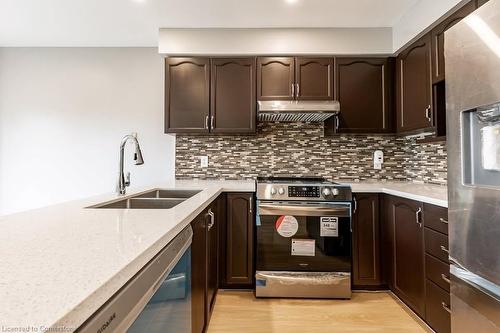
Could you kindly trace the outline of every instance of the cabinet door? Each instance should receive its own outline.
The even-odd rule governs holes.
[[[449,17],[436,27],[433,29],[431,34],[432,38],[432,70],[433,76],[432,81],[435,83],[439,82],[445,79],[445,70],[444,47],[444,34],[446,30],[447,30],[471,13],[476,9],[476,5],[475,1],[471,1],[465,5],[460,9]]]
[[[421,203],[406,199],[393,197],[391,207],[391,217],[394,222],[394,234],[395,238],[394,247],[394,290],[397,295],[420,316],[424,316],[425,306],[425,289],[424,256],[423,229],[421,218]]]
[[[254,236],[253,193],[228,193],[227,196],[226,251],[226,275],[225,279],[226,285],[230,287],[249,288],[253,288],[254,272]]]
[[[209,318],[213,308],[218,287],[218,228],[219,223],[217,215],[217,202],[214,202],[209,208],[208,213],[207,242],[207,302],[206,306],[207,314],[207,318]]]
[[[355,194],[354,199],[354,208],[352,224],[353,232],[353,283],[354,287],[377,286],[381,284],[380,260],[379,205],[379,198],[378,194]]]
[[[296,59],[296,95],[298,100],[334,100],[334,58],[306,58],[300,57]]]
[[[428,35],[419,40],[397,57],[397,87],[398,93],[397,118],[398,122],[397,126],[398,132],[418,131],[431,128],[433,123],[431,96],[431,62],[430,58],[431,50],[430,36]]]
[[[294,89],[295,77],[294,73],[295,67],[294,68],[295,62],[293,57],[260,57],[257,61],[257,100],[294,100]]]
[[[209,87],[210,83],[210,62],[208,58],[166,58],[165,63],[165,129],[166,133],[206,133],[209,131],[208,122],[210,103]]]
[[[256,85],[256,81],[255,58],[227,58],[225,59],[212,59],[211,74],[211,120],[210,122],[211,132],[218,133],[250,133],[255,132],[256,126],[256,99],[255,95]]]
[[[392,86],[392,75],[391,64],[387,58],[336,58],[336,84],[337,97],[341,106],[341,112],[339,118],[339,125],[338,132],[343,133],[379,133],[390,132],[392,128],[391,110]]]
[[[193,229],[192,252],[191,264],[192,276],[192,291],[191,295],[192,321],[192,333],[202,333],[205,329],[207,319],[206,302],[207,296],[206,292],[207,288],[207,220],[206,211],[197,217],[191,224]]]

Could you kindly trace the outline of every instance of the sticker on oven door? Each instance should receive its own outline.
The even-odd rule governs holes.
[[[291,254],[291,255],[296,256],[315,256],[315,240],[305,239],[292,239]]]
[[[320,220],[320,237],[338,237],[338,217],[321,217]]]
[[[293,236],[297,233],[298,229],[298,223],[297,219],[293,216],[287,216],[281,215],[277,220],[275,224],[276,229],[279,234],[283,237],[287,237],[288,238]]]

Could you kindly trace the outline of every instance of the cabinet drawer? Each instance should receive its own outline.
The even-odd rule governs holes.
[[[448,210],[449,209],[429,204],[424,204],[424,225],[427,227],[445,234],[448,235]]]
[[[449,309],[450,301],[450,294],[444,290],[439,287],[429,280],[426,280],[426,305],[425,318],[427,323],[438,333],[451,333],[451,323],[450,314],[447,309]]]
[[[442,288],[449,292],[450,290],[450,283],[444,279],[449,279],[450,275],[450,269],[449,265],[427,254],[426,253],[425,259],[426,277]]]
[[[440,233],[428,228],[425,228],[425,232],[424,236],[425,240],[425,252],[434,256],[438,258],[444,262],[448,263],[448,236]]]

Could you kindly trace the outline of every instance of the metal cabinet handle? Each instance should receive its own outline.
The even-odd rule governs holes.
[[[298,99],[300,95],[300,87],[299,83],[296,83],[296,98]]]
[[[211,129],[214,129],[215,127],[215,119],[213,115],[211,117],[210,125]]]
[[[441,278],[446,282],[449,284],[451,283],[450,279],[444,274],[441,274]]]
[[[208,226],[208,230],[209,230],[214,226],[215,222],[215,215],[210,208],[208,211],[208,215],[210,216],[210,220],[211,220]]]
[[[295,85],[293,82],[291,85],[291,90],[292,98],[295,98]]]
[[[420,228],[422,228],[422,224],[421,219],[422,208],[420,207],[419,207],[415,214],[416,219],[416,223],[418,224]]]
[[[441,304],[444,310],[445,310],[450,314],[451,314],[451,310],[449,306],[449,304],[448,306],[445,302],[441,302]]]
[[[253,214],[253,199],[252,194],[249,198],[249,210],[250,214]]]
[[[353,201],[354,205],[353,210],[353,214],[355,214],[357,210],[357,200],[355,196],[353,196]]]
[[[439,221],[445,224],[448,224],[448,220],[444,219],[445,218],[440,218]]]
[[[205,119],[205,129],[209,129],[209,123],[208,125],[209,121],[209,116],[207,115]]]
[[[449,254],[449,250],[445,247],[442,245],[440,247],[442,251],[446,252],[445,253]]]
[[[431,105],[428,105],[425,110],[425,116],[429,122],[432,122],[432,116],[431,109]]]

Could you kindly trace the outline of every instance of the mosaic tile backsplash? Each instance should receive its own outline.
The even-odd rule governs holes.
[[[443,143],[417,144],[415,139],[373,135],[328,137],[323,136],[323,125],[319,123],[259,123],[257,135],[239,136],[200,136],[176,135],[176,179],[246,179],[261,176],[322,176],[331,180],[356,181],[378,180],[397,181],[410,181],[446,185],[447,168],[446,155],[446,148]],[[374,150],[382,150],[384,154],[384,162],[382,170],[373,170],[373,154]],[[201,168],[199,158],[202,154],[208,156],[210,165],[206,168]]]

